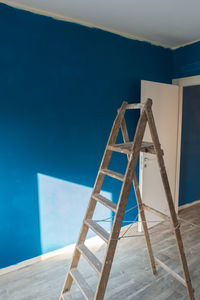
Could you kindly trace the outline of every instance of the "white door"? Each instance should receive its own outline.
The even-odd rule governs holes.
[[[174,85],[145,81],[141,81],[141,102],[145,102],[146,98],[151,98],[153,102],[152,108],[155,121],[161,146],[164,151],[164,159],[169,181],[173,199],[175,199],[176,189],[176,175],[177,153],[178,121],[179,95],[179,87]],[[169,215],[169,211],[157,161],[156,156],[146,153],[140,153],[140,187],[143,203],[164,213],[165,214]],[[146,218],[148,222],[148,226],[150,227],[157,224],[161,219],[157,216],[149,212],[145,211]],[[152,141],[148,125],[147,126],[143,141]],[[139,221],[139,230],[141,230],[141,224]],[[178,204],[175,204],[175,208],[177,209]]]

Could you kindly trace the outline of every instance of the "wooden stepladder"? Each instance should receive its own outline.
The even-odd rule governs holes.
[[[134,186],[138,207],[142,222],[148,253],[153,274],[156,274],[156,269],[155,262],[167,271],[187,288],[188,296],[189,300],[194,300],[194,292],[191,282],[180,231],[180,227],[174,207],[172,196],[164,163],[163,156],[163,152],[160,146],[159,140],[152,112],[152,100],[148,98],[144,104],[130,104],[123,102],[121,107],[114,122],[97,176],[96,180],[79,236],[61,295],[60,300],[74,299],[70,293],[70,289],[73,281],[76,283],[86,300],[103,300],[113,260],[128,199],[132,183]],[[164,219],[171,221],[184,274],[184,278],[177,274],[156,258],[154,258],[149,235],[144,211],[145,209],[157,214]],[[149,207],[142,203],[136,172],[136,167],[140,151],[144,152],[148,152],[156,155],[170,213],[170,217]],[[118,205],[112,202],[101,195],[100,193],[105,176],[109,176],[122,181],[122,186],[119,198]],[[102,238],[107,244],[106,254],[102,263],[94,254],[86,247],[84,243],[89,229],[90,229]],[[102,228],[99,224],[92,220],[97,201],[114,212],[115,216],[110,234]],[[79,261],[81,255],[85,258],[99,275],[98,283],[95,292],[91,288],[77,269]],[[141,113],[136,130],[133,142],[129,142],[129,139],[124,115],[127,109],[141,109]],[[113,150],[114,151],[126,154],[128,158],[128,162],[125,175],[109,170],[108,168]],[[153,143],[142,142],[147,123],[148,121]],[[124,142],[123,144],[115,144],[120,128],[122,131]]]

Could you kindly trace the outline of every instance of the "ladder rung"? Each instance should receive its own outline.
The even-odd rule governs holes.
[[[172,270],[157,258],[155,256],[155,262],[166,271],[169,273],[181,283],[185,286],[187,287],[186,281],[178,274]]]
[[[157,215],[163,219],[169,221],[170,221],[170,217],[153,208],[152,208],[147,205],[143,203],[143,207],[144,209],[153,213]]]
[[[141,109],[145,106],[144,105],[143,103],[138,103],[134,104],[128,104],[126,107],[126,109]]]
[[[109,233],[105,230],[98,224],[92,220],[90,219],[86,219],[88,220],[85,220],[86,225],[88,225],[90,229],[98,235],[107,243],[108,243],[109,239]]]
[[[83,277],[77,269],[74,268],[70,270],[70,273],[75,282],[84,296],[87,300],[94,300],[94,293]]]
[[[131,150],[133,145],[133,142],[129,142],[131,143],[116,144],[112,145],[108,145],[108,150],[110,150],[126,154],[131,154]],[[141,148],[140,151],[152,154],[156,154],[154,147],[154,144],[150,142],[142,142]],[[162,153],[163,155],[163,151],[161,149]]]
[[[72,295],[71,297],[70,292],[67,292],[62,294],[62,299],[65,300],[73,300]]]
[[[77,246],[77,248],[84,257],[98,274],[101,272],[102,264],[96,256],[83,244],[81,244]]]
[[[117,206],[115,203],[107,199],[101,195],[99,194],[93,194],[92,197],[94,199],[102,204],[113,211],[114,212],[116,212]]]
[[[102,169],[101,172],[102,173],[109,176],[119,180],[122,181],[124,180],[124,175],[114,171],[107,169]]]

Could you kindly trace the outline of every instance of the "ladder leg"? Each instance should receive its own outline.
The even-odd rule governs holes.
[[[111,268],[116,248],[125,211],[130,191],[131,186],[133,181],[134,172],[136,167],[144,133],[146,126],[147,120],[145,112],[143,112],[139,120],[136,131],[132,149],[133,156],[132,154],[128,163],[119,199],[117,210],[114,221],[107,250],[103,264],[100,277],[99,279],[95,296],[95,300],[103,300]]]
[[[194,300],[194,292],[191,281],[189,271],[185,254],[181,235],[179,227],[180,227],[179,223],[178,222],[175,210],[171,192],[164,162],[163,155],[161,150],[158,136],[156,128],[155,123],[151,109],[151,105],[150,105],[146,107],[146,112],[149,126],[152,138],[154,144],[158,162],[160,169],[161,176],[169,208],[170,211],[172,224],[174,228],[175,236],[181,263],[182,265],[184,275],[187,287],[187,289],[188,295],[190,300]],[[151,102],[152,104],[152,99]]]
[[[136,172],[134,172],[133,183],[134,188],[137,202],[139,211],[141,217],[143,229],[149,257],[152,270],[153,274],[155,275],[157,274],[153,252],[150,240],[150,238],[146,221],[145,213],[142,205],[142,201],[138,183]],[[125,118],[123,118],[121,126],[122,133],[124,142],[127,143],[129,143],[129,137],[126,124]],[[127,156],[128,160],[130,157],[128,154]]]
[[[108,166],[111,158],[112,152],[112,151],[107,150],[107,146],[110,144],[114,144],[117,138],[121,124],[126,108],[127,102],[123,102],[123,103],[113,124],[109,138],[107,144],[101,164],[100,169],[109,167]],[[80,232],[78,240],[76,245],[78,245],[84,242],[86,238],[88,231],[88,227],[84,222],[87,219],[91,219],[93,215],[96,206],[96,202],[91,196],[90,200],[89,205],[86,212],[82,227]],[[99,172],[98,172],[92,195],[94,193],[99,193],[101,189],[104,179],[105,175]],[[69,269],[76,268],[79,262],[80,256],[80,252],[79,252],[76,247],[75,249],[71,263]],[[70,290],[72,285],[73,279],[69,272],[68,271],[67,275],[62,292],[63,293]]]
[[[146,219],[143,207],[142,202],[141,196],[138,183],[136,172],[134,172],[133,184],[134,186],[136,197],[137,202],[138,204],[139,212],[141,217],[143,229],[145,237],[148,253],[152,270],[153,274],[155,275],[157,274],[154,257],[152,248],[150,240],[150,238],[146,221]]]

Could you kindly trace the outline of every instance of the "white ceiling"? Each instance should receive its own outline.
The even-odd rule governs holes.
[[[200,0],[14,0],[0,1],[2,2],[25,8],[54,16],[60,18],[72,19],[81,23],[103,28],[107,30],[124,34],[131,37],[149,41],[158,44],[172,48],[196,41],[200,39]]]

